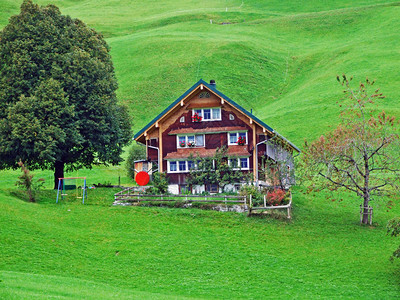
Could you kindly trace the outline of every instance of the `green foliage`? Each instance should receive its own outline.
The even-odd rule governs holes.
[[[152,174],[154,175],[153,176],[151,184],[153,187],[146,189],[146,193],[155,195],[166,194],[168,193],[168,180],[165,173],[162,173],[156,172]]]
[[[386,228],[387,228],[387,234],[391,235],[392,237],[396,237],[400,235],[400,217],[397,217],[390,220],[389,221]],[[400,258],[400,245],[393,253],[391,257],[391,261],[392,260],[395,258]]]
[[[118,164],[121,160],[122,147],[130,142],[131,134],[129,118],[125,108],[118,105],[115,93],[117,86],[108,46],[101,35],[86,26],[82,21],[65,16],[53,5],[40,7],[29,0],[22,2],[20,14],[12,17],[9,23],[0,33],[0,60],[2,64],[0,71],[0,138],[2,142],[0,149],[0,168],[14,168],[19,160],[26,161],[30,168],[55,169],[57,177],[63,177],[64,164],[69,171],[85,167],[90,167],[95,162]]]
[[[242,185],[239,191],[239,194],[242,196],[246,196],[248,200],[246,201],[249,201],[251,194],[253,206],[261,206],[263,203],[263,195],[259,189],[254,185],[246,184],[247,185]]]
[[[228,158],[226,145],[222,147],[217,149],[215,154],[213,157],[201,158],[199,157],[195,158],[192,156],[188,159],[196,162],[196,167],[190,170],[190,172],[187,181],[188,185],[197,185],[218,184],[224,192],[224,187],[229,184],[239,183],[247,178],[242,172],[240,168],[236,169],[228,164]]]
[[[142,145],[137,144],[133,144],[130,149],[128,154],[128,158],[126,160],[126,169],[129,177],[133,179],[135,179],[135,165],[134,161],[137,160],[141,160],[146,158],[146,148]]]

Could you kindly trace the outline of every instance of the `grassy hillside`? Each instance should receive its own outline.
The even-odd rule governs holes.
[[[295,143],[301,144],[304,138],[314,138],[329,128],[330,124],[335,123],[338,110],[336,102],[341,96],[341,89],[335,80],[335,75],[344,73],[355,76],[356,83],[366,77],[376,78],[387,99],[383,101],[383,108],[400,117],[399,100],[400,93],[397,87],[400,83],[398,51],[400,44],[395,28],[400,28],[400,2],[386,1],[281,1],[186,1],[172,0],[159,2],[147,1],[37,1],[41,4],[54,3],[60,7],[62,12],[81,19],[104,34],[112,48],[112,54],[120,86],[119,98],[130,107],[137,131],[199,79],[215,79],[220,90],[248,109],[252,108],[256,115]],[[18,4],[7,0],[0,4],[0,24],[4,25],[10,15],[18,12]]]
[[[380,201],[375,217],[376,226],[370,228],[362,227],[357,223],[357,203],[346,197],[342,202],[323,201],[324,195],[306,197],[296,189],[295,196],[294,220],[290,222],[268,218],[248,218],[242,214],[180,209],[128,207],[111,207],[113,190],[90,190],[87,205],[82,205],[74,200],[56,205],[54,191],[48,191],[41,195],[38,204],[30,204],[17,199],[8,190],[0,192],[0,281],[0,298],[30,298],[35,295],[65,298],[161,298],[168,297],[221,298],[286,298],[290,297],[313,298],[334,298],[338,297],[370,299],[396,298],[399,292],[399,262],[392,264],[389,260],[389,255],[399,242],[385,235],[384,225],[387,219],[399,213],[399,208],[386,212],[385,203]]]
[[[38,204],[29,204],[16,198],[13,185],[19,172],[0,171],[0,298],[31,298],[45,296],[63,298],[169,298],[182,297],[207,298],[282,298],[293,297],[316,298],[396,298],[399,293],[399,263],[391,264],[387,259],[399,242],[386,236],[384,228],[387,220],[400,213],[400,207],[387,208],[385,198],[374,201],[376,227],[360,227],[357,223],[358,202],[343,195],[344,201],[329,201],[326,194],[304,195],[296,190],[293,222],[289,223],[281,220],[250,218],[237,214],[171,209],[111,207],[113,190],[93,190],[85,206],[72,202],[55,205],[55,193],[49,189],[43,193]],[[43,1],[39,4],[55,3],[66,14],[79,18],[104,34],[112,48],[112,55],[119,84],[118,97],[130,108],[136,132],[199,79],[216,79],[218,89],[248,109],[252,109],[259,118],[300,146],[304,138],[313,139],[337,122],[338,108],[336,101],[342,97],[336,74],[354,75],[356,83],[367,77],[377,79],[377,84],[387,97],[382,102],[382,108],[400,117],[400,70],[398,29],[400,25],[400,2],[380,0],[338,1],[285,1],[239,0],[195,1],[171,0],[161,1],[65,0]],[[105,182],[131,184],[122,166],[81,170],[66,176],[88,176],[89,184]],[[8,17],[18,13],[20,4],[10,0],[1,0],[0,5],[0,28],[6,25]],[[34,172],[47,180],[47,188],[51,188],[52,172]]]

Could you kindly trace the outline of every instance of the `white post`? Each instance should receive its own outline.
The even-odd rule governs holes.
[[[266,195],[264,195],[264,207],[268,206],[266,204]]]

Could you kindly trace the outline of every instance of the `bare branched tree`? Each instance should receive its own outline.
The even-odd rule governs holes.
[[[367,78],[365,83],[361,83],[357,89],[353,89],[350,84],[351,80],[344,75],[336,78],[345,89],[345,99],[341,105],[344,109],[339,117],[341,121],[337,128],[311,143],[305,142],[302,161],[305,172],[311,185],[319,189],[326,188],[332,190],[345,189],[354,193],[363,199],[363,213],[362,224],[368,224],[368,205],[372,196],[393,195],[399,190],[400,174],[399,128],[398,123],[393,116],[388,116],[384,111],[378,112],[374,107],[375,101],[385,97],[377,89],[370,93],[370,90],[375,83]],[[320,181],[313,175],[317,174],[326,180]]]

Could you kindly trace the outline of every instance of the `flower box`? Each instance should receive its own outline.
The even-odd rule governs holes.
[[[195,113],[192,117],[192,121],[195,122],[201,122],[202,120],[202,116],[201,116],[197,113]]]
[[[238,145],[242,145],[241,146],[246,144],[246,139],[243,137],[239,137],[237,143]]]

